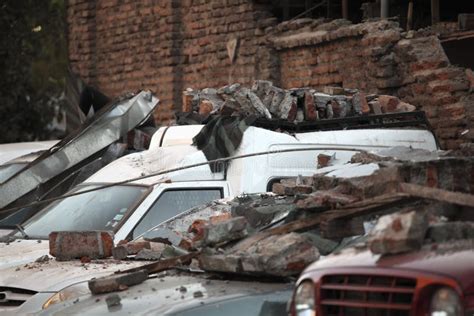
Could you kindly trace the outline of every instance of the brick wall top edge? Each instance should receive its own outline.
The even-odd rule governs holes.
[[[295,20],[296,25],[307,25],[295,30],[291,27],[289,22],[284,22],[284,28],[279,25],[274,28],[274,32],[269,34],[269,40],[277,50],[287,49],[290,48],[315,45],[336,40],[341,38],[350,37],[355,37],[367,34],[372,34],[391,29],[399,31],[399,26],[396,22],[384,20],[374,21],[357,24],[350,24],[350,22],[345,20],[336,20],[326,23],[321,23],[321,19],[310,21],[312,19],[303,19],[303,23]]]

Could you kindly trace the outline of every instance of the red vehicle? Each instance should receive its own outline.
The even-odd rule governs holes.
[[[406,315],[416,316],[423,315],[435,316],[474,315],[474,240],[450,241],[445,244],[427,245],[417,252],[386,256],[374,255],[367,248],[361,249],[351,248],[329,256],[310,265],[302,274],[297,282],[290,308],[291,315],[298,316],[322,315],[326,316],[339,315],[349,315],[353,316],[364,315],[370,316],[387,315],[393,316]]]

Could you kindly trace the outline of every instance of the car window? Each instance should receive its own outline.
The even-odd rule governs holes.
[[[119,224],[127,212],[147,191],[147,187],[127,185],[111,187],[66,198],[48,207],[29,220],[23,227],[27,235],[42,238],[48,238],[50,231],[69,231],[92,230],[108,230],[113,231]],[[75,190],[75,191],[86,190],[97,187],[97,185],[87,185]]]
[[[164,191],[140,221],[133,231],[133,238],[135,238],[152,228],[186,210],[199,205],[222,197],[222,189],[218,188],[212,188],[208,189],[192,189],[170,190]]]

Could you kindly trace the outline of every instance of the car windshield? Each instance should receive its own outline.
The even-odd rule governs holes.
[[[127,212],[147,191],[147,187],[127,185],[111,187],[66,198],[47,207],[35,216],[24,225],[24,230],[27,235],[37,238],[48,238],[50,232],[55,231],[107,230],[113,231],[117,228]],[[83,186],[71,192],[83,191],[98,187],[100,185],[89,185]],[[15,234],[20,237],[20,233]]]
[[[27,163],[11,163],[13,164],[9,164],[1,166],[0,167],[0,184],[3,183],[9,179],[16,173],[27,165]]]

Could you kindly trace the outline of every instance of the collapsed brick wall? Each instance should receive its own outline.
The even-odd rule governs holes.
[[[85,82],[95,86],[110,96],[117,96],[127,91],[133,91],[142,88],[151,89],[160,97],[161,103],[155,115],[157,121],[165,122],[173,119],[174,111],[181,108],[182,92],[187,87],[199,88],[221,86],[230,82],[249,84],[256,79],[277,80],[277,57],[266,43],[263,30],[268,27],[276,24],[276,19],[272,17],[266,5],[247,0],[161,0],[125,1],[111,0],[90,1],[86,0],[69,0],[67,8],[69,47],[69,57],[72,70],[80,75]],[[233,62],[228,58],[227,43],[233,40],[237,41],[236,54]]]
[[[368,93],[393,94],[425,111],[441,141],[442,148],[456,148],[460,143],[474,140],[474,96],[470,93],[474,84],[474,75],[461,68],[451,66],[436,36],[422,33],[402,33],[395,22],[381,21],[351,25],[349,21],[337,20],[329,22],[322,20],[301,19],[277,25],[276,18],[272,17],[268,1],[244,0],[146,0],[140,1],[122,0],[69,0],[67,12],[70,62],[73,69],[88,83],[96,86],[108,95],[115,96],[142,88],[151,89],[161,98],[161,105],[154,115],[157,121],[165,123],[173,119],[173,112],[182,108],[182,91],[188,87],[199,89],[237,82],[248,86],[256,79],[270,80],[285,88],[310,86],[315,88],[330,85],[361,89]],[[234,39],[237,44],[235,61],[231,62],[226,48]]]
[[[382,21],[351,25],[347,21],[337,20],[327,23],[316,20],[301,21],[297,29],[289,23],[283,23],[276,28],[273,36],[273,43],[280,56],[281,74],[281,85],[286,88],[307,86],[316,87],[328,85],[335,85],[347,88],[358,88],[370,93],[391,94],[425,111],[440,141],[442,148],[457,148],[461,143],[473,140],[474,105],[472,92],[472,84],[469,80],[470,71],[451,65],[437,37],[429,33],[402,33],[397,24],[389,21]]]

